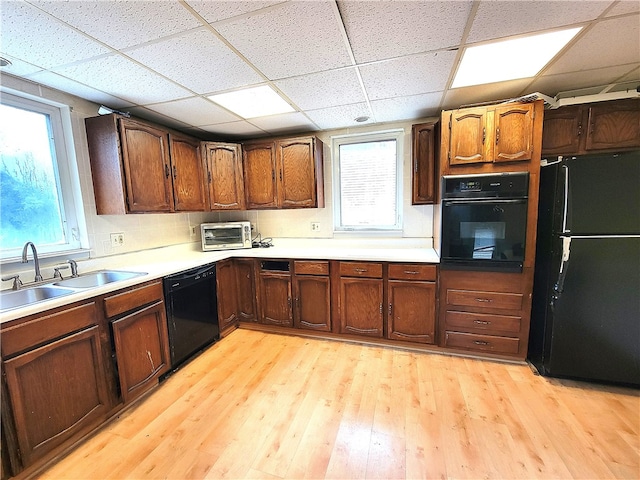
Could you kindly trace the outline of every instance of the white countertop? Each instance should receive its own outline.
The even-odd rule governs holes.
[[[110,292],[207,264],[233,257],[277,258],[288,259],[317,259],[424,263],[439,263],[439,258],[432,245],[431,239],[403,238],[399,239],[303,239],[277,238],[272,240],[274,247],[206,252],[202,252],[199,243],[184,244],[143,251],[93,259],[78,262],[78,270],[80,274],[103,269],[145,272],[146,275],[93,288],[84,289],[71,294],[51,299],[0,313],[0,323]]]

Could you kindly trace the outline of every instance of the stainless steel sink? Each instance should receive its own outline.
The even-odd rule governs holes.
[[[53,285],[72,288],[92,288],[119,281],[127,280],[136,277],[146,275],[146,272],[135,272],[108,270],[102,270],[81,275],[77,277],[63,280],[54,283]]]
[[[22,307],[46,300],[74,293],[73,289],[66,288],[59,286],[45,285],[13,291],[0,292],[0,311],[4,311],[10,309]]]

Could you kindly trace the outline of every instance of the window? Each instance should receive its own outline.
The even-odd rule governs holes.
[[[402,229],[402,194],[401,190],[402,180],[402,154],[403,130],[398,130],[373,134],[333,137],[334,177],[334,231],[393,231]]]
[[[70,116],[68,107],[53,105],[13,95],[3,92],[0,105],[0,229],[0,246],[2,259],[20,256],[23,245],[28,241],[35,242],[39,253],[52,254],[81,248],[81,238],[80,221],[84,233],[84,219],[81,209],[82,204],[79,198],[78,177],[72,150],[67,147],[66,134],[70,135]]]

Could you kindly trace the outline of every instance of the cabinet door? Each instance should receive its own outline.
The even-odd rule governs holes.
[[[239,144],[207,143],[204,146],[204,154],[207,162],[210,210],[241,210],[245,208],[244,187],[242,168],[242,161]]]
[[[388,285],[389,313],[387,332],[387,337],[390,339],[432,344],[435,338],[436,292],[435,282],[418,282],[390,280]]]
[[[383,337],[383,279],[353,278],[340,277],[340,333],[363,335],[377,337]]]
[[[14,414],[17,437],[23,462],[26,467],[72,437],[80,437],[106,418],[108,399],[100,345],[99,327],[94,326],[8,360],[4,364],[11,406]]]
[[[263,272],[260,274],[261,294],[261,308],[262,312],[261,319],[261,323],[283,326],[293,326],[292,314],[291,278],[289,274],[282,274],[270,272]]]
[[[412,204],[433,204],[435,200],[436,182],[436,170],[435,166],[436,150],[436,124],[432,123],[412,125],[412,137],[413,145],[412,160],[413,164],[412,173]]]
[[[533,103],[524,104],[501,106],[495,108],[494,119],[495,124],[493,158],[494,162],[526,161],[531,159],[533,155],[533,129],[534,107]]]
[[[128,211],[133,213],[148,212],[164,212],[173,211],[172,185],[170,175],[170,163],[168,145],[168,135],[165,131],[127,119],[119,119],[123,161],[126,183]]]
[[[257,322],[256,305],[256,295],[254,265],[254,260],[235,259],[237,284],[238,318],[240,321]]]
[[[170,359],[166,316],[164,302],[159,302],[112,322],[113,332],[121,391],[124,401],[128,402],[141,394],[156,383],[159,376],[168,371],[170,364]]]
[[[585,147],[586,151],[634,147],[640,147],[640,100],[629,100],[625,101],[596,104],[589,107],[588,114],[588,129]]]
[[[295,276],[295,283],[296,300],[295,305],[295,327],[321,331],[331,331],[330,306],[330,281],[328,276],[313,276]]]
[[[306,207],[313,207],[317,205],[316,198],[316,171],[314,159],[314,143],[313,138],[300,138],[289,140],[280,141],[276,143],[277,161],[277,173],[279,182],[278,195],[278,205],[285,208]]]
[[[581,136],[583,135],[582,113],[580,107],[565,107],[560,109],[545,111],[544,114],[542,144],[542,153],[548,155],[577,153],[579,149]]]
[[[487,123],[487,110],[484,108],[469,108],[452,112],[450,123],[450,138],[449,165],[461,165],[478,163],[491,162],[490,152],[489,148],[490,144],[491,131]]]
[[[236,269],[233,259],[216,262],[216,272],[218,315],[218,320],[220,332],[222,332],[236,323],[237,319],[238,303],[237,298]]]
[[[205,211],[207,207],[203,163],[200,151],[200,142],[195,139],[181,135],[169,134],[171,161],[171,170],[175,211]]]
[[[277,208],[276,173],[276,163],[275,148],[272,142],[267,143],[253,144],[243,145],[243,169],[245,185],[245,190],[246,208],[250,209],[271,208]]]

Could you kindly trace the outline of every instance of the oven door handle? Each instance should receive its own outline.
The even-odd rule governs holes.
[[[458,200],[443,200],[443,205],[466,205],[489,204],[510,204],[527,203],[527,198],[523,198],[519,199],[490,199]]]

